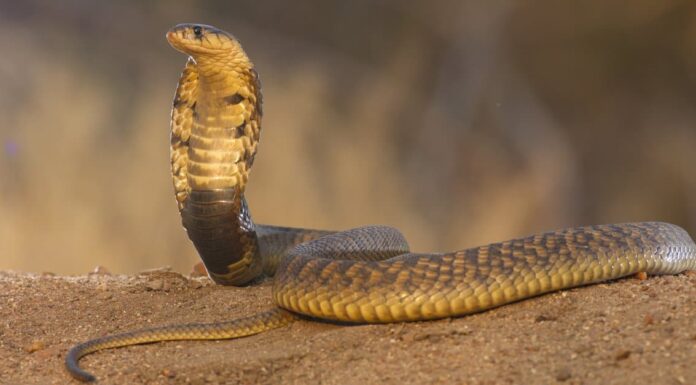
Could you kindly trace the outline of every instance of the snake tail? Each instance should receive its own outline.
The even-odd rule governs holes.
[[[100,350],[164,341],[183,340],[217,340],[238,338],[252,335],[284,326],[294,321],[298,317],[287,311],[279,308],[274,308],[251,316],[223,322],[209,323],[198,323],[184,324],[142,329],[95,339],[74,346],[68,353],[65,360],[66,367],[71,376],[78,380],[85,382],[91,382],[96,379],[93,375],[79,367],[79,361],[82,357]]]

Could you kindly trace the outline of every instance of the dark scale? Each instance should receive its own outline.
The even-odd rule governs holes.
[[[235,94],[227,96],[223,98],[223,101],[228,104],[233,105],[241,103],[241,102],[246,99],[241,95],[239,93],[235,93]]]
[[[245,130],[246,122],[244,122],[235,128],[234,137],[237,138],[244,136],[245,132]]]

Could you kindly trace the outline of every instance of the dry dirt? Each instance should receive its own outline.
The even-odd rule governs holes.
[[[639,280],[634,278],[551,294],[464,318],[405,324],[348,326],[306,321],[255,336],[231,341],[158,343],[99,352],[82,359],[82,366],[97,375],[100,384],[409,384],[450,383],[465,384],[696,384],[696,273]],[[63,369],[63,358],[68,347],[85,339],[142,327],[172,323],[221,320],[251,314],[271,305],[269,282],[254,287],[240,288],[215,286],[205,278],[192,278],[166,271],[127,276],[100,274],[72,277],[0,272],[0,384],[77,384]]]

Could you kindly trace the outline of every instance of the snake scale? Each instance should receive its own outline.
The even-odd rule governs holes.
[[[640,272],[652,274],[672,274],[696,269],[696,245],[684,230],[672,224],[654,222],[601,225],[566,229],[449,253],[437,254],[412,254],[403,236],[394,228],[373,226],[335,232],[257,225],[253,223],[243,194],[256,152],[261,127],[262,103],[259,78],[251,62],[236,39],[224,31],[202,24],[179,24],[166,34],[169,44],[189,57],[177,87],[171,117],[171,170],[182,222],[213,280],[222,285],[244,285],[263,275],[274,276],[273,299],[277,306],[258,315],[218,323],[176,325],[145,329],[94,339],[73,347],[66,356],[66,368],[72,376],[83,381],[92,381],[95,377],[79,368],[78,360],[85,355],[103,349],[167,340],[225,339],[247,336],[286,325],[302,315],[325,320],[359,323],[379,323],[424,320],[461,316],[553,291],[617,278]]]

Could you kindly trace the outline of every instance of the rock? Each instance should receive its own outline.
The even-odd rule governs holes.
[[[113,296],[113,294],[109,292],[102,292],[96,295],[96,299],[104,301],[107,300],[111,299]]]
[[[56,358],[60,357],[63,352],[64,348],[57,346],[52,346],[54,347],[49,347],[42,350],[36,351],[32,356],[38,360],[42,360],[47,361]]]
[[[567,367],[562,367],[558,369],[557,369],[555,373],[555,377],[557,381],[561,382],[566,381],[572,377],[572,373],[570,369]]]
[[[97,284],[96,289],[100,291],[105,291],[109,289],[109,285],[105,282],[101,282]]]
[[[539,322],[550,321],[556,321],[557,319],[557,317],[552,315],[546,314],[540,314],[535,317],[534,322],[539,323]]]
[[[629,350],[621,350],[623,351],[619,351],[615,356],[615,360],[618,361],[624,360],[630,357],[631,353],[631,351]]]
[[[192,277],[201,277],[208,276],[207,270],[206,269],[203,263],[199,262],[193,266],[192,271],[190,275]]]
[[[24,350],[28,353],[32,353],[37,351],[42,350],[45,348],[45,344],[43,341],[39,340],[34,340],[29,344],[24,347]]]
[[[646,325],[646,326],[655,324],[655,320],[654,316],[650,314],[646,314],[644,318],[644,325]]]
[[[146,289],[154,291],[158,291],[163,290],[164,286],[164,281],[161,279],[155,279],[146,283]]]
[[[111,273],[106,267],[99,265],[98,265],[88,274],[91,275],[111,275]]]
[[[139,272],[139,275],[150,275],[154,274],[171,272],[172,269],[171,266],[165,266],[161,267],[143,270]]]

